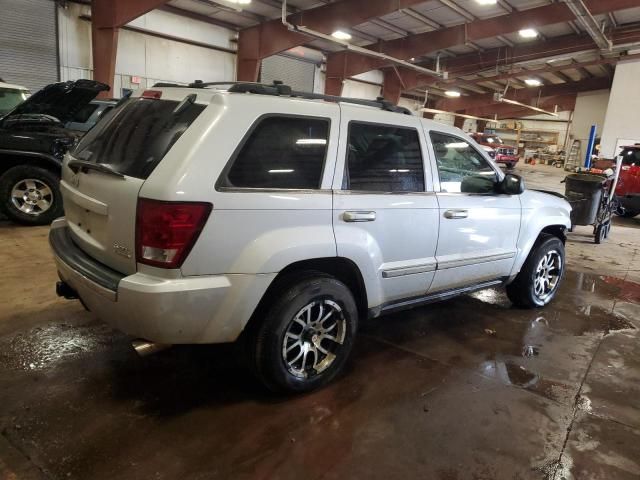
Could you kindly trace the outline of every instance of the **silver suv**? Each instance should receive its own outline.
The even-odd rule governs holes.
[[[327,383],[342,369],[351,350],[359,321],[492,286],[505,285],[512,303],[522,307],[542,307],[555,296],[563,276],[565,231],[570,227],[570,206],[563,198],[525,189],[520,177],[503,173],[472,139],[456,128],[420,118],[382,101],[366,101],[297,93],[282,85],[233,84],[225,86],[199,83],[190,88],[165,86],[136,93],[89,132],[65,158],[61,183],[66,217],[55,221],[49,236],[61,280],[56,287],[61,296],[78,299],[92,312],[121,331],[146,341],[138,345],[153,349],[163,344],[242,342],[257,376],[271,389],[306,391]]]

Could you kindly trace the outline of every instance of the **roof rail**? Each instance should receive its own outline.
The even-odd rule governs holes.
[[[266,84],[251,82],[232,81],[224,82],[205,82],[198,80],[188,85],[189,88],[203,88],[219,86],[228,86],[228,91],[235,93],[250,93],[263,95],[284,96],[306,99],[321,100],[338,103],[338,102],[354,104],[373,107],[392,112],[410,115],[413,113],[407,108],[395,105],[381,97],[371,100],[314,93],[307,92],[295,91],[289,86],[280,81],[274,81],[273,84]],[[181,85],[163,84],[157,86],[178,87]]]

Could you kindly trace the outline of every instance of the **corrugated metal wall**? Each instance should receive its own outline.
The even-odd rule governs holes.
[[[58,80],[57,38],[56,17],[56,2],[49,0],[0,0],[0,77],[6,82],[25,86],[34,91]]]
[[[313,92],[315,72],[316,67],[314,63],[299,60],[281,55],[275,55],[262,60],[260,81],[263,83],[271,83],[275,80],[279,80],[299,91]]]

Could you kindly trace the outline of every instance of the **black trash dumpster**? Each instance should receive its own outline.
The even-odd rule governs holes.
[[[607,179],[603,176],[591,174],[583,174],[577,173],[566,176],[565,196],[572,207],[571,220],[573,225],[591,225],[595,224],[598,211],[602,199],[603,191],[603,184]]]

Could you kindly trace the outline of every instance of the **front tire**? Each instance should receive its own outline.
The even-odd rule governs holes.
[[[52,171],[39,167],[28,165],[18,165],[7,170],[0,178],[0,204],[3,212],[13,221],[26,225],[47,225],[63,214],[62,198],[59,188],[59,177]]]
[[[306,392],[328,384],[342,370],[351,352],[357,328],[358,312],[354,298],[348,287],[333,277],[317,272],[309,272],[284,284],[277,295],[266,309],[266,314],[263,319],[254,319],[260,322],[249,337],[248,353],[251,357],[251,366],[261,382],[270,390],[293,393]]]
[[[565,252],[564,245],[559,238],[543,233],[534,246],[523,266],[513,282],[506,286],[507,295],[514,305],[523,308],[538,308],[546,305],[554,299],[564,276],[565,266]]]

